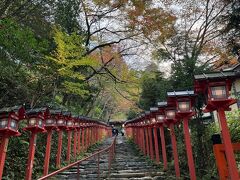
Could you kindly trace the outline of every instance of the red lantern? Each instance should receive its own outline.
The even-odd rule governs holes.
[[[4,108],[0,109],[0,134],[4,135],[5,136],[19,136],[20,134],[18,131],[18,122],[25,117],[25,111],[23,107],[21,106],[16,106],[12,107]]]
[[[174,120],[176,115],[176,110],[173,108],[166,108],[165,111],[166,119],[169,120]]]
[[[230,110],[229,106],[236,103],[236,99],[230,98],[230,93],[232,82],[237,77],[239,77],[239,73],[235,73],[234,71],[227,71],[223,72],[217,72],[206,74],[195,75],[194,87],[196,93],[205,95],[206,99],[206,103],[205,112],[209,112],[217,110],[218,115],[218,119],[220,124],[224,147],[225,148],[227,163],[228,161],[228,167],[230,179],[239,179],[239,175],[234,153],[231,141],[230,132],[229,132],[226,118],[225,113],[226,110]]]
[[[174,91],[172,92],[167,92],[168,98],[168,102],[174,105],[175,103],[176,107],[176,115],[179,116],[180,116],[180,118],[188,116],[189,117],[191,117],[194,113],[193,104],[194,106],[195,100],[196,94],[195,96],[194,91]]]
[[[37,109],[32,109],[27,112],[28,121],[28,125],[25,129],[30,131],[32,132],[30,137],[29,150],[27,165],[26,171],[26,175],[25,179],[28,180],[32,179],[32,174],[34,158],[36,145],[37,135],[37,133],[45,132],[44,125],[46,116],[47,118],[48,109],[46,108],[35,108]]]
[[[159,115],[161,114],[157,115],[156,116],[157,122],[159,123],[163,123],[165,119],[165,115]]]
[[[45,122],[45,129],[52,129],[57,127],[57,120],[61,113],[61,110],[51,110],[50,109],[49,114],[46,119]]]
[[[195,95],[193,91],[172,91],[174,92],[169,92],[167,93],[168,97],[168,102],[177,104],[176,105],[176,109],[177,109],[176,113],[176,117],[180,120],[178,121],[183,120],[183,124],[184,136],[187,154],[189,170],[191,179],[196,179],[196,175],[195,171],[194,160],[192,153],[192,148],[190,135],[189,130],[188,122],[194,113],[193,114],[193,109],[192,107],[194,103],[195,97]]]
[[[0,137],[1,141],[0,146],[0,179],[2,179],[2,177],[5,161],[7,149],[9,138],[11,136],[17,136],[21,134],[18,131],[18,123],[21,119],[25,118],[25,111],[23,107],[21,106],[16,106],[12,107],[4,108],[0,109]]]
[[[27,126],[25,129],[30,131],[33,132],[37,133],[39,132],[43,132],[45,131],[44,127],[46,114],[48,110],[46,109],[48,108],[35,108],[37,109],[32,109],[27,112],[28,121]]]

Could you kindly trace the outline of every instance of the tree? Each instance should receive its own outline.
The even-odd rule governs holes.
[[[223,41],[226,41],[227,46],[229,51],[234,55],[238,56],[238,60],[239,62],[240,52],[240,45],[239,41],[240,35],[240,5],[239,1],[233,0],[229,0],[231,1],[227,1],[228,5],[228,9],[226,14],[222,16],[221,20],[220,21],[224,26],[223,30],[222,28],[223,38],[224,38]],[[227,37],[227,42],[226,40]]]
[[[196,67],[201,66],[203,69],[209,66],[212,67],[216,61],[221,58],[221,51],[223,47],[221,46],[220,39],[221,32],[218,26],[220,17],[225,14],[229,6],[226,3],[217,1],[198,1],[188,2],[178,1],[179,9],[180,10],[176,10],[177,23],[175,25],[175,35],[171,38],[165,41],[159,42],[156,51],[157,57],[161,60],[170,61],[178,65],[184,66],[184,64],[188,64],[189,70],[190,68],[194,74]],[[171,3],[176,1],[169,1],[171,6]],[[191,72],[190,76],[194,75]],[[167,7],[170,7],[168,3]]]
[[[114,114],[118,114],[123,118],[130,107],[135,107],[138,100],[139,86],[139,82],[136,76],[136,72],[134,70],[130,70],[119,53],[117,47],[105,47],[98,53],[93,53],[92,57],[98,61],[98,62],[106,64],[109,68],[102,67],[103,69],[100,74],[95,76],[91,78],[90,83],[99,84],[100,88],[99,95],[93,105],[103,110],[102,111],[99,116],[105,119],[109,119],[109,117],[114,118],[118,118]],[[90,111],[90,114],[94,114],[94,111]]]
[[[48,47],[48,42],[44,39],[37,39],[31,29],[20,25],[13,20],[9,19],[5,19],[0,22],[1,29],[0,30],[0,36],[1,44],[0,42],[1,68],[1,87],[4,93],[1,97],[2,97],[0,102],[2,106],[17,104],[19,103],[32,102],[37,93],[45,94],[45,95],[49,93],[49,89],[46,88],[46,84],[50,77],[43,75],[48,73],[44,65],[43,61],[43,57],[45,52]],[[41,88],[43,91],[38,92]],[[41,76],[39,73],[41,70]]]
[[[153,68],[152,71],[147,71],[143,73],[142,72],[141,83],[141,87],[142,91],[140,95],[139,103],[139,107],[145,110],[149,110],[150,107],[155,107],[158,101],[165,101],[166,97],[166,94],[167,90],[171,89],[171,84],[170,84],[168,79],[164,78],[164,74],[162,72],[158,71],[156,65],[155,66],[155,71]]]

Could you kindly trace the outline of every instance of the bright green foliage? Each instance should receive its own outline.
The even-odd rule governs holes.
[[[44,63],[43,57],[46,50],[49,46],[47,41],[43,39],[40,40],[36,38],[33,32],[29,28],[20,25],[14,21],[10,19],[5,19],[0,21],[0,60],[0,69],[1,67],[0,76],[1,91],[0,105],[5,106],[24,103],[27,102],[31,102],[33,96],[38,96],[36,90],[36,89],[40,90],[45,87],[45,83],[52,77],[46,76],[48,73],[48,69]],[[46,89],[40,93],[45,93],[47,89]]]
[[[172,70],[170,79],[172,86],[173,89],[175,90],[182,89],[186,89],[190,90],[193,89],[193,82],[194,84],[193,78],[195,74],[198,74],[209,71],[207,70],[209,69],[203,66],[198,66],[196,65],[196,61],[193,59],[183,59],[185,60],[181,61],[172,64]]]
[[[85,78],[85,74],[82,72],[82,68],[88,66],[95,67],[98,65],[97,62],[92,59],[88,57],[84,56],[85,50],[83,43],[82,44],[83,41],[81,36],[76,34],[77,33],[73,33],[69,35],[62,31],[55,28],[54,31],[54,41],[56,45],[56,49],[53,51],[52,56],[47,56],[47,59],[52,62],[54,67],[56,68],[57,74],[63,81],[61,84],[64,88],[63,89],[64,92],[72,94],[75,94],[79,96],[83,96],[87,95],[89,91],[85,88],[86,86],[84,83]]]
[[[149,110],[150,107],[155,107],[157,102],[160,101],[165,101],[166,97],[166,93],[170,88],[171,87],[168,80],[164,78],[162,73],[160,72],[147,72],[143,73],[141,85],[142,86],[142,90],[139,102],[139,105],[142,109]]]
[[[22,27],[10,19],[0,20],[0,27],[1,25],[0,34],[0,40],[2,48],[2,53],[5,53],[7,57],[8,52],[10,55],[9,60],[15,61],[20,59],[19,63],[30,62],[33,60],[31,56],[29,56],[31,51],[33,53],[34,51],[37,47],[37,42],[31,30],[27,28]]]
[[[232,141],[235,142],[235,143],[240,141],[240,133],[239,135],[240,127],[240,120],[239,122],[240,114],[240,110],[238,109],[236,110],[234,110],[226,113],[228,126],[230,131]]]
[[[55,23],[59,25],[63,30],[69,34],[76,33],[80,34],[84,32],[82,32],[82,28],[80,25],[78,18],[80,11],[80,9],[81,1],[77,0],[63,0],[55,2]]]

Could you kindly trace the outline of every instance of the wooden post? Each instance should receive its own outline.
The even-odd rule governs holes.
[[[0,149],[0,179],[2,179],[3,171],[5,162],[7,149],[9,140],[9,137],[7,136],[2,136],[1,140]]]
[[[155,152],[156,161],[159,165],[160,161],[159,152],[158,140],[157,127],[154,127],[154,138]]]
[[[179,164],[178,155],[177,148],[176,137],[174,131],[174,124],[172,123],[170,123],[170,132],[171,136],[172,148],[173,152],[174,162],[176,177],[179,178],[180,178],[180,173]]]
[[[48,130],[47,133],[47,142],[45,155],[44,166],[44,172],[43,174],[44,176],[48,174],[49,167],[49,163],[51,150],[51,144],[52,134],[52,130]]]
[[[29,147],[29,151],[27,164],[26,173],[25,180],[31,180],[32,178],[32,174],[34,159],[36,144],[37,133],[36,132],[32,132],[31,134]]]
[[[56,163],[56,167],[59,168],[61,167],[61,160],[62,146],[62,141],[63,131],[61,130],[59,130],[58,135],[58,147],[57,154]]]

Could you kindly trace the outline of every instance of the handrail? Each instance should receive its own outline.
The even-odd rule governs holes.
[[[110,155],[109,153],[109,167],[108,171],[110,172],[108,172],[110,175],[111,161],[113,160],[115,152],[116,136],[115,136],[113,141],[110,146],[107,147],[103,149],[98,151],[99,152],[94,153],[91,155],[73,163],[66,166],[49,174],[38,179],[39,180],[44,180],[51,177],[56,175],[57,174],[66,170],[76,165],[78,165],[78,177],[79,175],[79,164],[95,156],[98,156],[98,177],[99,175],[99,157],[101,153],[109,151]]]

